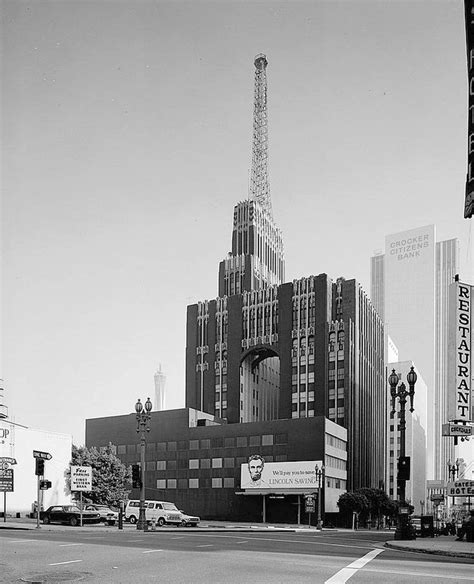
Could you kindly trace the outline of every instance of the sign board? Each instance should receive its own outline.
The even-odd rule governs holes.
[[[7,457],[0,457],[0,464],[8,464],[13,465],[17,464],[17,462],[15,458]]]
[[[33,456],[34,458],[38,458],[46,460],[50,460],[52,457],[53,456],[49,453],[35,450],[33,450]]]
[[[13,469],[5,469],[0,471],[0,492],[14,492],[14,478]]]
[[[464,218],[471,218],[474,214],[474,117],[474,21],[474,9],[473,0],[464,0],[465,16],[466,45],[467,57],[468,85],[468,137],[467,141],[468,145],[467,172],[465,190],[465,197]]]
[[[71,466],[71,491],[92,491],[92,467],[82,466]]]
[[[442,436],[456,436],[461,437],[470,436],[474,435],[474,426],[458,424],[451,422],[442,425]]]
[[[470,422],[473,416],[472,409],[472,323],[473,295],[471,285],[457,281],[449,286],[449,316],[448,349],[449,363],[448,368],[449,382],[453,385],[449,401],[449,420],[461,422]]]
[[[453,482],[449,482],[447,485],[447,492],[448,496],[474,496],[474,480],[465,480],[461,479]]]
[[[314,513],[315,511],[315,497],[312,495],[306,495],[305,498],[305,512],[308,513]]]
[[[250,490],[252,489],[265,490],[275,492],[285,491],[298,489],[315,491],[319,487],[318,477],[316,476],[315,467],[321,468],[322,462],[316,461],[276,462],[266,463],[263,457],[257,454],[250,457],[248,463],[241,464],[241,488]]]
[[[430,495],[430,500],[433,502],[439,502],[437,503],[443,502],[445,497],[444,494],[443,494],[434,493]]]

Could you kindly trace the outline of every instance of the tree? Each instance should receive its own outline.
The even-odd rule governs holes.
[[[108,446],[99,450],[94,447],[88,448],[84,446],[79,447],[72,445],[72,452],[71,465],[76,466],[88,466],[92,467],[92,492],[83,492],[83,498],[84,502],[118,506],[120,501],[126,499],[130,490],[131,468],[123,463],[114,453],[114,447],[110,442]],[[67,470],[67,484],[70,489],[70,469]]]
[[[340,495],[339,499],[337,504],[342,515],[345,517],[346,521],[350,521],[354,512],[356,513],[358,518],[360,514],[369,510],[370,504],[366,496],[362,493],[355,491],[353,492],[346,492]]]
[[[390,499],[384,490],[372,488],[362,488],[355,491],[364,495],[367,499],[369,503],[369,508],[364,515],[368,515],[371,517],[377,517],[377,527],[379,529],[382,515],[390,515],[393,510],[393,506],[390,505]]]

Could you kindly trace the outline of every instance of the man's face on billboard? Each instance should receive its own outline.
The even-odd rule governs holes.
[[[249,472],[252,480],[255,481],[260,480],[263,469],[263,460],[261,459],[254,459],[249,462]]]

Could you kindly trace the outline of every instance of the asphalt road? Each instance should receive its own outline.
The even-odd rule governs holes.
[[[342,584],[348,581],[352,584],[392,583],[447,584],[474,582],[474,560],[433,556],[384,548],[384,543],[390,536],[377,533],[310,532],[304,533],[266,531],[251,533],[190,531],[183,529],[143,533],[134,529],[119,531],[82,531],[79,527],[57,532],[6,530],[0,532],[0,582],[11,584],[18,582],[51,583],[66,582],[82,582],[108,584],[137,584],[153,582],[205,584],[284,584]]]

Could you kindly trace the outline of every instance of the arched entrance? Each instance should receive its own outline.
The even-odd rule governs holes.
[[[273,347],[266,345],[260,345],[248,349],[242,356],[240,366],[240,422],[248,422],[278,419],[278,414],[280,387],[280,357]]]

